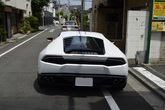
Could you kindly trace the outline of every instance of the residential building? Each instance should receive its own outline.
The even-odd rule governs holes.
[[[47,5],[49,6],[44,6],[44,11],[45,11],[49,12],[53,14],[53,17],[55,17],[55,10],[56,12],[54,5],[56,4],[52,1],[54,0],[50,0],[49,4]]]
[[[154,6],[155,13],[159,13],[161,17],[159,17],[159,15],[155,17],[156,21],[149,17],[151,16],[150,15],[152,10],[150,10],[153,3],[149,0],[93,0],[92,7],[92,31],[100,32],[104,34],[109,40],[111,40],[115,41],[115,45],[119,47],[126,55],[130,63],[136,63],[138,59],[141,62],[151,63],[165,61],[165,32],[161,30],[161,28],[162,30],[164,25],[162,20],[165,20],[164,15],[162,15],[165,11],[161,10],[157,10]],[[150,19],[152,19],[152,20],[155,24],[153,28],[154,31],[150,32],[150,28],[151,26],[149,20]],[[163,1],[152,0],[155,2],[159,2],[157,7],[161,4],[163,5],[164,1],[162,2]],[[162,24],[162,27],[158,27],[159,24]],[[147,33],[151,33],[151,37],[150,39],[150,34]],[[156,18],[162,18],[158,20]],[[159,9],[162,7],[160,5]],[[159,12],[162,11],[161,13]]]
[[[7,35],[8,39],[10,37],[12,37],[12,35],[19,32],[18,25],[18,24],[21,20],[22,19],[25,17],[31,16],[32,12],[31,14],[31,0],[21,0],[21,3],[20,0],[2,0],[0,1],[4,2],[6,6],[4,12],[5,15],[4,18],[5,16],[4,21],[4,25],[7,31]]]
[[[53,0],[50,0],[49,4],[47,5],[49,6],[45,6],[43,7],[43,11],[42,22],[39,24],[46,25],[52,25],[53,23],[53,17],[55,17],[55,15],[56,9],[55,11]]]

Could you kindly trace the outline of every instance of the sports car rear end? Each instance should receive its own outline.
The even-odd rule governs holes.
[[[106,39],[103,35],[98,33],[84,32],[63,32],[60,36],[47,46],[40,54],[38,64],[38,80],[40,85],[50,84],[57,85],[61,85],[84,86],[89,86],[91,87],[96,86],[113,87],[124,88],[126,84],[127,80],[128,70],[128,65],[127,60],[124,54],[112,43]]]

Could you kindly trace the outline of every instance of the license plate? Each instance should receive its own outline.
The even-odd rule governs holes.
[[[75,80],[75,86],[83,86],[92,87],[93,85],[93,78],[88,78],[76,77]]]

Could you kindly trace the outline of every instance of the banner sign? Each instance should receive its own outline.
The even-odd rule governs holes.
[[[152,31],[165,31],[165,22],[152,22]]]
[[[153,15],[152,20],[165,20],[165,0],[153,0]]]

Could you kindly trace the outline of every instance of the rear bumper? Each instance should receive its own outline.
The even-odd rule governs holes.
[[[38,78],[39,82],[41,82],[47,84],[60,85],[64,85],[75,86],[75,80],[77,77],[88,78],[92,78],[93,80],[93,87],[125,87],[125,86],[127,82],[127,78],[126,76],[110,75],[104,75],[100,74],[102,75],[94,74],[96,75],[90,74],[68,74],[56,73],[52,74],[44,73],[40,73],[42,74],[38,74]]]
[[[88,74],[95,75],[93,74],[99,75],[99,74],[103,75],[118,76],[127,76],[128,74],[128,66],[127,64],[118,66],[111,66],[97,65],[81,64],[56,64],[48,63],[41,61],[40,60],[38,67],[38,74],[45,74],[49,73],[50,74],[54,73],[57,74],[55,73],[71,74],[73,73],[77,75],[82,74]]]
[[[81,29],[77,29],[71,28],[73,29],[62,28],[62,31],[79,31]]]

